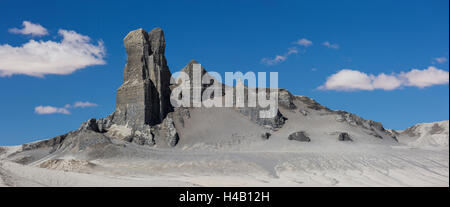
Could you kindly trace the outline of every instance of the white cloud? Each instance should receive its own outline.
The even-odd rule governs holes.
[[[387,75],[383,73],[382,73],[377,76],[376,77],[372,75],[371,76],[373,89],[394,90],[402,85],[402,81],[398,79],[395,75]]]
[[[263,63],[270,66],[273,65],[275,65],[282,62],[286,61],[289,56],[293,54],[297,54],[298,53],[298,49],[295,47],[291,47],[293,48],[288,48],[288,52],[282,55],[277,55],[273,58],[264,58],[260,61]]]
[[[87,102],[78,101],[73,104],[74,105],[68,104],[64,105],[64,107],[44,106],[39,106],[35,107],[35,113],[42,115],[43,114],[70,114],[72,113],[68,110],[71,108],[77,108],[94,107],[98,106],[97,104],[86,101]]]
[[[329,77],[324,85],[320,87],[321,89],[334,90],[373,90],[373,87],[371,83],[372,80],[371,80],[370,76],[365,73],[360,72],[355,70],[345,69],[343,69],[337,73],[332,75]]]
[[[69,112],[66,108],[61,108],[50,106],[38,106],[36,107],[35,108],[35,113],[42,115],[45,114],[70,114],[70,110]]]
[[[261,61],[261,63],[271,66],[286,61],[289,56],[293,54],[297,54],[299,53],[298,46],[295,46],[287,49],[289,50],[285,53],[281,55],[279,55],[279,54],[272,58],[263,58]],[[292,44],[294,44],[302,46],[306,48],[312,45],[313,44],[312,41],[309,40],[305,38],[302,38]]]
[[[58,33],[62,38],[61,42],[39,40],[39,41],[32,40],[20,46],[16,47],[5,44],[0,46],[0,77],[9,76],[16,74],[22,74],[41,77],[48,74],[52,74],[65,75],[70,74],[77,70],[94,65],[102,65],[107,63],[103,59],[105,55],[105,49],[102,41],[98,41],[97,45],[90,43],[90,38],[72,31],[60,29]]]
[[[434,60],[441,64],[446,62],[449,60],[445,57],[436,57],[438,58],[434,58]]]
[[[270,66],[273,65],[283,62],[287,59],[287,56],[277,55],[273,58],[264,58],[260,61],[263,63]]]
[[[292,47],[287,49],[289,50],[285,53],[281,55],[279,55],[279,54],[272,58],[263,58],[261,61],[261,63],[271,66],[286,61],[289,56],[293,54],[298,54],[299,52],[297,47]],[[312,41],[309,40],[305,38],[302,38],[292,44],[294,44],[302,46],[306,48],[312,45],[313,44]]]
[[[21,29],[15,28],[9,29],[9,33],[20,34],[36,36],[41,36],[48,35],[48,30],[39,24],[35,24],[29,21],[23,21],[22,26],[23,24],[23,28]]]
[[[298,53],[298,49],[295,47],[291,47],[293,48],[288,48],[288,50],[287,55],[296,54]]]
[[[449,72],[442,70],[436,68],[436,67],[431,66],[424,70],[422,70],[414,69],[409,72],[405,73],[403,71],[400,75],[401,78],[404,78],[405,82],[405,85],[411,86],[415,86],[421,88],[422,88],[434,85],[447,84],[449,83]]]
[[[296,43],[298,45],[306,47],[312,46],[313,43],[311,43],[313,42],[305,38],[301,38],[303,39],[299,39]]]
[[[332,44],[328,41],[326,41],[321,44],[327,47],[333,49],[337,49],[335,50],[339,49],[340,46],[339,45],[335,43]]]
[[[89,107],[93,107],[98,106],[97,104],[86,101],[87,102],[84,102],[78,101],[74,103],[73,107],[77,108],[81,107],[82,108]]]
[[[423,70],[414,69],[408,72],[402,72],[399,74],[393,74],[389,75],[382,73],[378,75],[368,74],[356,70],[344,69],[328,77],[327,80],[319,89],[326,90],[349,91],[362,90],[374,90],[378,89],[385,90],[393,90],[405,86],[413,86],[421,88],[428,87],[434,85],[449,84],[449,72],[431,66]]]

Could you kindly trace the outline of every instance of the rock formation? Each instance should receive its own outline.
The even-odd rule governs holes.
[[[338,139],[340,141],[353,141],[350,137],[350,135],[346,132],[341,132],[340,134],[339,132]]]
[[[291,140],[293,140],[303,142],[310,142],[311,140],[306,134],[304,131],[298,131],[300,132],[295,132],[289,135],[288,139]]]
[[[262,126],[272,129],[278,129],[282,127],[286,118],[281,114],[279,109],[273,118],[261,118],[259,112],[266,109],[258,106],[258,105],[250,107],[248,105],[248,94],[250,90],[247,86],[244,86],[244,99],[245,107],[236,107],[236,87],[228,86],[224,84],[219,82],[222,88],[222,94],[213,94],[213,97],[219,97],[223,98],[225,95],[226,88],[230,88],[233,92],[233,106],[237,111],[246,116],[252,121]],[[283,89],[279,89],[278,100],[279,100],[278,104],[283,107],[290,109],[294,109],[296,108],[293,102],[293,96],[287,90]],[[194,87],[192,82],[193,78],[194,74],[193,67],[194,64],[199,64],[196,60],[191,60],[181,71],[186,73],[191,81],[190,85],[192,89]],[[208,77],[208,79],[212,80],[210,83],[201,85],[201,94],[209,87],[213,85],[216,80],[213,76],[209,74],[203,66],[201,68],[201,74],[202,78]],[[266,88],[262,89],[256,88],[255,93],[259,90],[266,90],[266,93],[270,93],[270,90]],[[191,101],[190,103],[192,107],[192,103],[193,93],[191,89],[190,93]],[[223,99],[221,103],[225,103]]]
[[[402,131],[398,131],[392,130],[391,131],[396,134],[398,138],[400,143],[404,143],[411,146],[418,147],[443,147],[448,149],[449,143],[449,121],[448,120],[444,121],[428,123],[417,124],[406,129]]]
[[[149,33],[142,29],[138,29],[128,33],[123,42],[128,56],[124,71],[123,83],[117,91],[115,112],[104,118],[98,119],[91,119],[83,123],[79,129],[54,138],[22,145],[22,152],[46,149],[49,153],[92,149],[95,155],[100,152],[105,156],[113,155],[116,148],[120,148],[121,144],[114,144],[115,141],[131,143],[142,145],[165,147],[173,147],[184,139],[196,139],[191,135],[184,136],[181,132],[187,123],[192,127],[199,126],[189,121],[193,107],[173,107],[170,100],[171,92],[179,83],[171,85],[171,75],[165,56],[165,39],[163,31],[159,28],[155,28]],[[257,88],[253,90],[242,84],[244,91],[244,106],[236,106],[236,94],[237,86],[230,86],[217,82],[222,88],[221,94],[211,94],[223,98],[227,89],[231,89],[233,93],[233,108],[228,113],[240,112],[236,116],[241,116],[261,128],[260,134],[262,139],[267,140],[286,124],[287,119],[281,112],[292,115],[296,113],[308,119],[314,115],[336,117],[335,122],[341,122],[357,129],[364,129],[368,135],[380,138],[391,137],[395,140],[395,135],[389,131],[384,129],[381,123],[363,119],[356,115],[343,111],[333,111],[310,98],[302,96],[294,96],[286,89],[278,89],[278,109],[275,116],[271,118],[261,118],[259,112],[267,109],[248,105],[248,94],[253,91],[265,90],[268,95],[272,89],[267,88]],[[292,140],[307,142],[311,140],[304,131],[299,131],[283,137]],[[217,80],[201,66],[201,77],[209,76],[210,83],[201,85],[201,94]],[[192,60],[182,70],[193,80],[193,68],[196,61]],[[341,134],[338,138],[344,140],[350,139],[349,135]],[[226,132],[232,137],[235,129],[231,128]],[[213,127],[222,128],[226,126],[209,123]],[[433,131],[439,131],[436,126]],[[192,91],[190,91],[192,105]],[[111,151],[106,151],[108,147]]]
[[[128,57],[127,58],[127,63],[124,70],[124,82],[117,92],[116,109],[114,116],[113,123],[120,125],[125,125],[135,129],[140,129],[147,125],[153,126],[161,123],[167,115],[172,109],[170,102],[170,80],[171,74],[164,55],[165,49],[165,41],[163,31],[159,28],[155,28],[149,33],[142,29],[131,31],[124,39],[124,43]]]
[[[266,132],[262,134],[261,137],[262,139],[266,140],[270,138],[271,134],[267,132]]]
[[[205,94],[204,99],[219,96],[218,101],[224,102],[225,91],[232,91],[232,105],[224,107],[192,107],[193,90],[182,92],[191,94],[191,106],[173,107],[170,100],[172,92],[176,92],[180,83],[171,82],[171,75],[164,56],[165,42],[163,30],[157,28],[148,33],[143,28],[131,32],[123,39],[128,56],[124,71],[123,84],[118,88],[115,112],[108,116],[98,119],[93,118],[83,122],[78,129],[53,138],[11,147],[0,147],[0,180],[10,186],[16,183],[51,185],[77,185],[81,182],[88,186],[98,179],[104,185],[115,179],[118,185],[142,184],[161,185],[166,182],[171,185],[205,185],[204,179],[191,179],[199,176],[241,178],[256,177],[266,184],[287,183],[309,185],[313,184],[342,185],[341,180],[331,179],[326,176],[318,177],[309,183],[302,183],[313,171],[325,175],[328,169],[338,173],[335,177],[344,180],[367,178],[368,184],[373,181],[373,175],[380,175],[380,165],[385,170],[395,169],[399,176],[397,181],[389,174],[384,178],[378,176],[374,185],[392,185],[392,181],[404,184],[404,177],[412,171],[417,172],[415,179],[425,176],[422,172],[430,172],[429,184],[448,185],[448,153],[449,121],[416,125],[403,131],[386,130],[381,123],[365,119],[349,112],[332,110],[307,97],[294,95],[285,89],[251,88],[240,81],[234,86],[228,86],[218,81],[223,90]],[[278,105],[275,117],[262,118],[259,112],[268,108],[249,105],[248,94],[254,91],[265,91],[267,100],[271,92],[278,92]],[[192,81],[197,62],[192,60],[182,69]],[[214,82],[198,85],[202,92],[209,92]],[[243,88],[243,105],[238,105],[236,92]],[[349,170],[367,172],[359,177],[346,175]],[[201,76],[216,76],[201,67]],[[54,172],[47,169],[80,172],[84,174]],[[441,153],[428,147],[440,147]],[[403,142],[413,148],[402,147]],[[424,170],[417,170],[418,162]],[[419,151],[419,147],[425,147],[426,151]],[[247,180],[237,179],[238,184]],[[437,176],[435,171],[444,174]]]

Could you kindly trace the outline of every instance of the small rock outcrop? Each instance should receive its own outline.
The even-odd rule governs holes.
[[[158,125],[157,130],[156,136],[155,140],[157,145],[163,147],[173,147],[177,145],[179,141],[179,136],[176,129],[173,118],[173,114],[171,112],[164,120],[162,124]]]
[[[339,132],[338,139],[340,141],[353,141],[350,137],[350,135],[346,132],[341,132],[340,134]]]
[[[98,126],[97,121],[95,118],[92,118],[87,121],[82,123],[81,127],[79,128],[82,130],[91,130],[97,132],[99,132],[100,131]]]
[[[378,122],[370,120],[366,120],[359,116],[345,111],[339,110],[335,111],[330,112],[336,115],[336,121],[341,122],[345,122],[349,124],[351,126],[357,127],[361,127],[365,129],[370,130],[369,134],[373,136],[378,138],[383,139],[383,134],[397,141],[397,138],[395,134],[388,130],[386,130],[380,122]]]
[[[139,131],[134,131],[134,133],[128,137],[127,136],[127,141],[140,145],[146,145],[151,146],[155,145],[155,141],[152,128],[150,126],[146,125],[144,128]]]
[[[266,140],[270,138],[271,134],[272,133],[266,132],[262,134],[261,137],[262,139]]]
[[[79,129],[80,130],[89,130],[100,133],[104,133],[108,131],[107,130],[112,124],[112,120],[111,122],[112,115],[108,116],[108,117],[97,120],[94,118],[92,118],[87,121],[82,123]]]
[[[298,131],[300,132],[295,132],[289,135],[288,139],[291,140],[293,140],[303,142],[310,142],[311,140],[306,134],[304,131]]]

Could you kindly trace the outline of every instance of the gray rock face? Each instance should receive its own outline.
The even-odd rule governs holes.
[[[287,119],[283,116],[279,110],[278,110],[276,115],[272,118],[261,118],[260,115],[260,111],[263,110],[267,110],[256,105],[256,107],[248,107],[236,108],[240,113],[246,116],[252,121],[260,125],[270,129],[276,130],[281,128],[284,124]]]
[[[200,64],[195,60],[191,60],[186,66],[181,69],[181,71],[186,73],[190,79],[191,81],[191,87],[193,87],[194,72],[193,65],[196,64]],[[203,77],[205,75],[210,76],[210,78],[216,80],[211,76],[209,75],[203,66],[201,66],[201,77]],[[202,93],[206,87],[211,86],[213,82],[212,82],[208,84],[202,84]]]
[[[53,153],[77,153],[82,151],[88,154],[93,153],[97,156],[104,156],[111,147],[115,147],[111,140],[102,133],[96,132],[97,128],[95,119],[91,119],[84,123],[79,129],[60,136],[55,137],[50,139],[26,144],[22,144],[22,150],[9,156],[14,157],[14,160],[20,163],[28,163],[42,158]],[[114,156],[113,152],[110,156]]]
[[[178,145],[179,137],[174,122],[172,113],[169,113],[168,115],[161,124],[157,126],[155,132],[156,132],[155,137],[155,144],[161,147],[172,147],[176,146],[177,143]]]
[[[286,107],[284,108],[291,109],[295,109],[297,108],[295,104],[293,103],[294,99],[294,97],[288,90],[284,89],[279,89],[278,94],[278,98],[279,106]]]
[[[44,140],[36,142],[24,144],[22,146],[22,151],[24,151],[42,148],[49,148],[57,146],[63,142],[67,137],[70,134],[65,134],[46,140]]]
[[[152,146],[156,143],[155,142],[153,138],[153,135],[150,133],[145,133],[147,134],[134,135],[131,139],[130,141],[136,144],[141,145],[145,145]]]
[[[136,130],[131,133],[133,134],[129,136],[124,138],[124,140],[130,142],[140,145],[146,145],[151,146],[155,145],[155,142],[153,132],[154,129],[148,125],[143,126],[140,130]]]
[[[359,116],[355,114],[349,113],[345,111],[337,110],[339,111],[332,111],[332,113],[337,114],[337,116],[336,120],[340,122],[347,122],[349,125],[357,127],[361,127],[365,129],[371,130],[370,135],[382,139],[384,137],[379,134],[384,134],[389,136],[393,139],[397,141],[396,135],[393,133],[385,129],[381,123],[379,122],[374,121],[370,120],[366,120]]]
[[[172,109],[170,102],[170,80],[171,74],[164,55],[165,49],[165,40],[163,31],[159,28],[155,28],[148,34],[145,30],[139,29],[131,32],[124,38],[124,44],[128,55],[127,59],[127,63],[124,70],[124,82],[117,92],[116,109],[113,119],[113,123],[121,125],[126,125],[130,126],[134,129],[138,129],[146,125],[154,125],[159,124]]]
[[[109,117],[97,121],[97,128],[93,125],[94,121],[90,121],[88,126],[98,132],[106,132],[112,124],[121,125],[132,129],[131,135],[125,138],[126,141],[132,142],[141,145],[155,145],[157,138],[168,137],[171,146],[175,146],[178,141],[178,135],[171,118],[167,118],[168,114],[174,110],[170,102],[171,87],[170,84],[171,73],[169,69],[164,55],[165,51],[165,41],[164,32],[159,28],[155,28],[149,33],[142,29],[132,31],[123,39],[127,54],[127,63],[124,70],[124,82],[117,91],[116,108],[115,112]]]
[[[246,116],[252,121],[260,125],[273,130],[277,130],[281,128],[284,124],[287,118],[282,115],[278,108],[274,117],[270,118],[262,118],[260,115],[260,111],[265,111],[269,109],[268,107],[262,108],[257,103],[255,107],[251,106],[248,106],[248,95],[250,92],[249,88],[245,86],[244,89],[244,99],[245,107],[236,107],[235,109],[242,114]],[[268,88],[263,89],[259,88],[254,91],[257,93],[261,90],[266,90],[266,97],[269,98],[270,96],[270,89]],[[287,104],[283,107],[289,107],[288,100],[285,99],[283,103]],[[278,107],[280,107],[280,98],[278,101]],[[280,97],[280,93],[278,93],[278,97]],[[256,98],[258,101],[258,97],[256,94]],[[236,96],[236,91],[233,95]],[[235,102],[237,97],[234,97]],[[286,96],[281,95],[285,98]],[[233,89],[236,90],[236,88]]]
[[[61,144],[58,148],[58,150],[67,150],[76,152],[90,148],[91,149],[101,148],[105,146],[105,145],[112,144],[111,140],[107,137],[100,133],[98,133],[94,131],[86,130],[81,130],[83,131],[78,131],[74,133],[67,135],[67,138]]]
[[[353,141],[350,137],[350,135],[349,134],[345,132],[341,132],[340,134],[339,132],[338,139],[340,141]]]
[[[297,132],[290,134],[288,138],[289,140],[293,140],[303,142],[310,142],[311,140],[306,134],[304,131],[300,131],[298,132]]]
[[[391,135],[396,137],[400,136],[400,133],[397,131],[393,129],[387,129],[387,130]]]
[[[87,121],[82,123],[79,129],[80,130],[89,130],[100,133],[105,133],[107,130],[112,124],[112,119],[113,115],[109,115],[108,117],[97,120],[94,118],[92,118]]]
[[[323,106],[317,102],[313,99],[308,97],[302,96],[296,96],[295,98],[299,100],[308,106],[306,107],[313,110],[323,110],[329,112],[331,112],[332,111],[328,108],[324,106]]]
[[[196,60],[191,60],[186,66],[181,69],[181,71],[187,74],[190,80],[190,85],[191,89],[194,89],[194,68],[193,64],[199,64]],[[215,81],[217,81],[215,78],[208,73],[207,72],[203,66],[201,66],[201,78],[205,78],[207,77],[211,80],[210,83],[206,84],[201,83],[201,94],[209,87],[213,85]],[[223,96],[225,93],[225,86],[221,83],[220,83],[222,87],[222,93],[220,94],[212,94],[213,97],[210,97],[210,98]],[[190,90],[190,106],[193,106],[193,90]],[[201,95],[201,100],[203,100],[203,98]]]
[[[178,121],[180,123],[181,127],[185,127],[185,120],[189,119],[191,117],[190,114],[189,108],[183,107],[178,107],[174,109],[173,116],[174,116],[173,119]]]
[[[403,143],[417,147],[427,147],[431,146],[436,147],[448,147],[449,135],[449,122],[448,120],[442,121],[427,123],[421,123],[411,126],[406,129],[401,131],[389,130],[399,138],[399,142]]]
[[[249,88],[244,85],[244,101],[245,107],[236,107],[236,87],[232,87],[233,93],[233,105],[236,110],[247,117],[252,121],[262,126],[272,129],[279,129],[284,125],[286,118],[281,114],[279,109],[273,118],[260,118],[260,111],[268,109],[262,108],[257,105],[256,107],[248,107],[248,98]],[[279,104],[286,108],[291,109],[295,109],[296,107],[293,102],[294,96],[284,89],[279,89]],[[193,88],[193,64],[200,64],[196,61],[192,60],[181,70],[187,74],[191,80],[191,88]],[[201,89],[202,95],[205,89],[213,85],[214,81],[218,81],[214,77],[209,74],[204,67],[201,67],[201,77],[209,76],[209,80],[213,79],[210,83],[201,85]],[[220,82],[220,84],[222,87],[222,94],[213,94],[214,97],[224,97],[226,88],[231,88]],[[193,95],[192,90],[190,95],[191,99],[191,107]],[[266,93],[269,94],[270,90],[266,88]]]
[[[100,131],[98,126],[97,121],[95,118],[92,118],[87,121],[82,123],[81,127],[79,128],[82,130],[91,130],[97,132],[99,132]]]
[[[107,131],[107,129],[111,127],[113,118],[114,117],[114,113],[104,118],[102,118],[96,121],[97,123],[98,128],[100,133],[103,133]]]
[[[420,125],[415,125],[413,126],[412,126],[403,131],[402,134],[409,135],[407,136],[414,137],[419,136],[421,135],[416,132],[418,130],[416,130],[419,126]]]
[[[90,137],[93,139],[85,138],[87,134],[91,135],[95,135],[105,140],[108,139],[103,134],[105,129],[110,127],[111,116],[101,119],[97,120],[94,118],[92,118],[87,121],[82,123],[79,129],[70,132],[50,139],[31,143],[23,144],[22,147],[22,151],[26,151],[31,150],[43,148],[52,148],[55,150],[60,147],[67,144],[66,142],[74,143],[74,141],[67,141],[75,137],[79,137],[83,140],[88,140],[85,142],[89,142],[93,143],[98,142],[97,138],[93,138],[94,136]],[[77,143],[81,148],[85,148],[85,146],[89,146],[90,143]]]
[[[445,130],[446,129],[442,127],[437,123],[435,123],[432,127],[429,133],[433,135],[434,134],[440,134],[444,132]]]
[[[152,95],[158,95],[159,99],[159,120],[156,122],[159,123],[165,118],[168,113],[172,111],[172,106],[170,102],[170,96],[171,92],[170,87],[170,83],[171,73],[167,65],[167,62],[165,56],[165,39],[164,34],[161,28],[154,28],[149,34],[149,40],[151,52],[152,52],[148,58],[148,69],[149,73],[148,75],[155,86],[157,94]],[[153,96],[149,98],[154,98]]]
[[[174,147],[178,143],[179,139],[172,117],[168,117],[164,120],[162,128],[166,129],[166,137],[167,143],[170,147]]]

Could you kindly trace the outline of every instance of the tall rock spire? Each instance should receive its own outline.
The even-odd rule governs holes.
[[[116,109],[113,122],[120,125],[128,125],[134,129],[138,129],[145,125],[154,125],[159,124],[172,109],[170,102],[170,80],[171,74],[164,55],[165,49],[165,41],[163,31],[159,28],[155,28],[149,34],[143,29],[138,29],[130,32],[124,39],[124,43],[128,57],[127,58],[127,63],[124,70],[124,82],[117,91]]]
[[[170,96],[171,92],[170,87],[170,83],[171,73],[167,65],[167,62],[164,55],[165,51],[165,40],[164,33],[161,28],[157,27],[150,32],[148,36],[148,41],[150,45],[150,51],[151,53],[148,58],[148,70],[150,79],[153,83],[156,89],[157,95],[158,95],[159,103],[155,103],[156,105],[159,104],[159,115],[158,122],[161,122],[170,111],[172,111],[172,107],[170,101]]]

